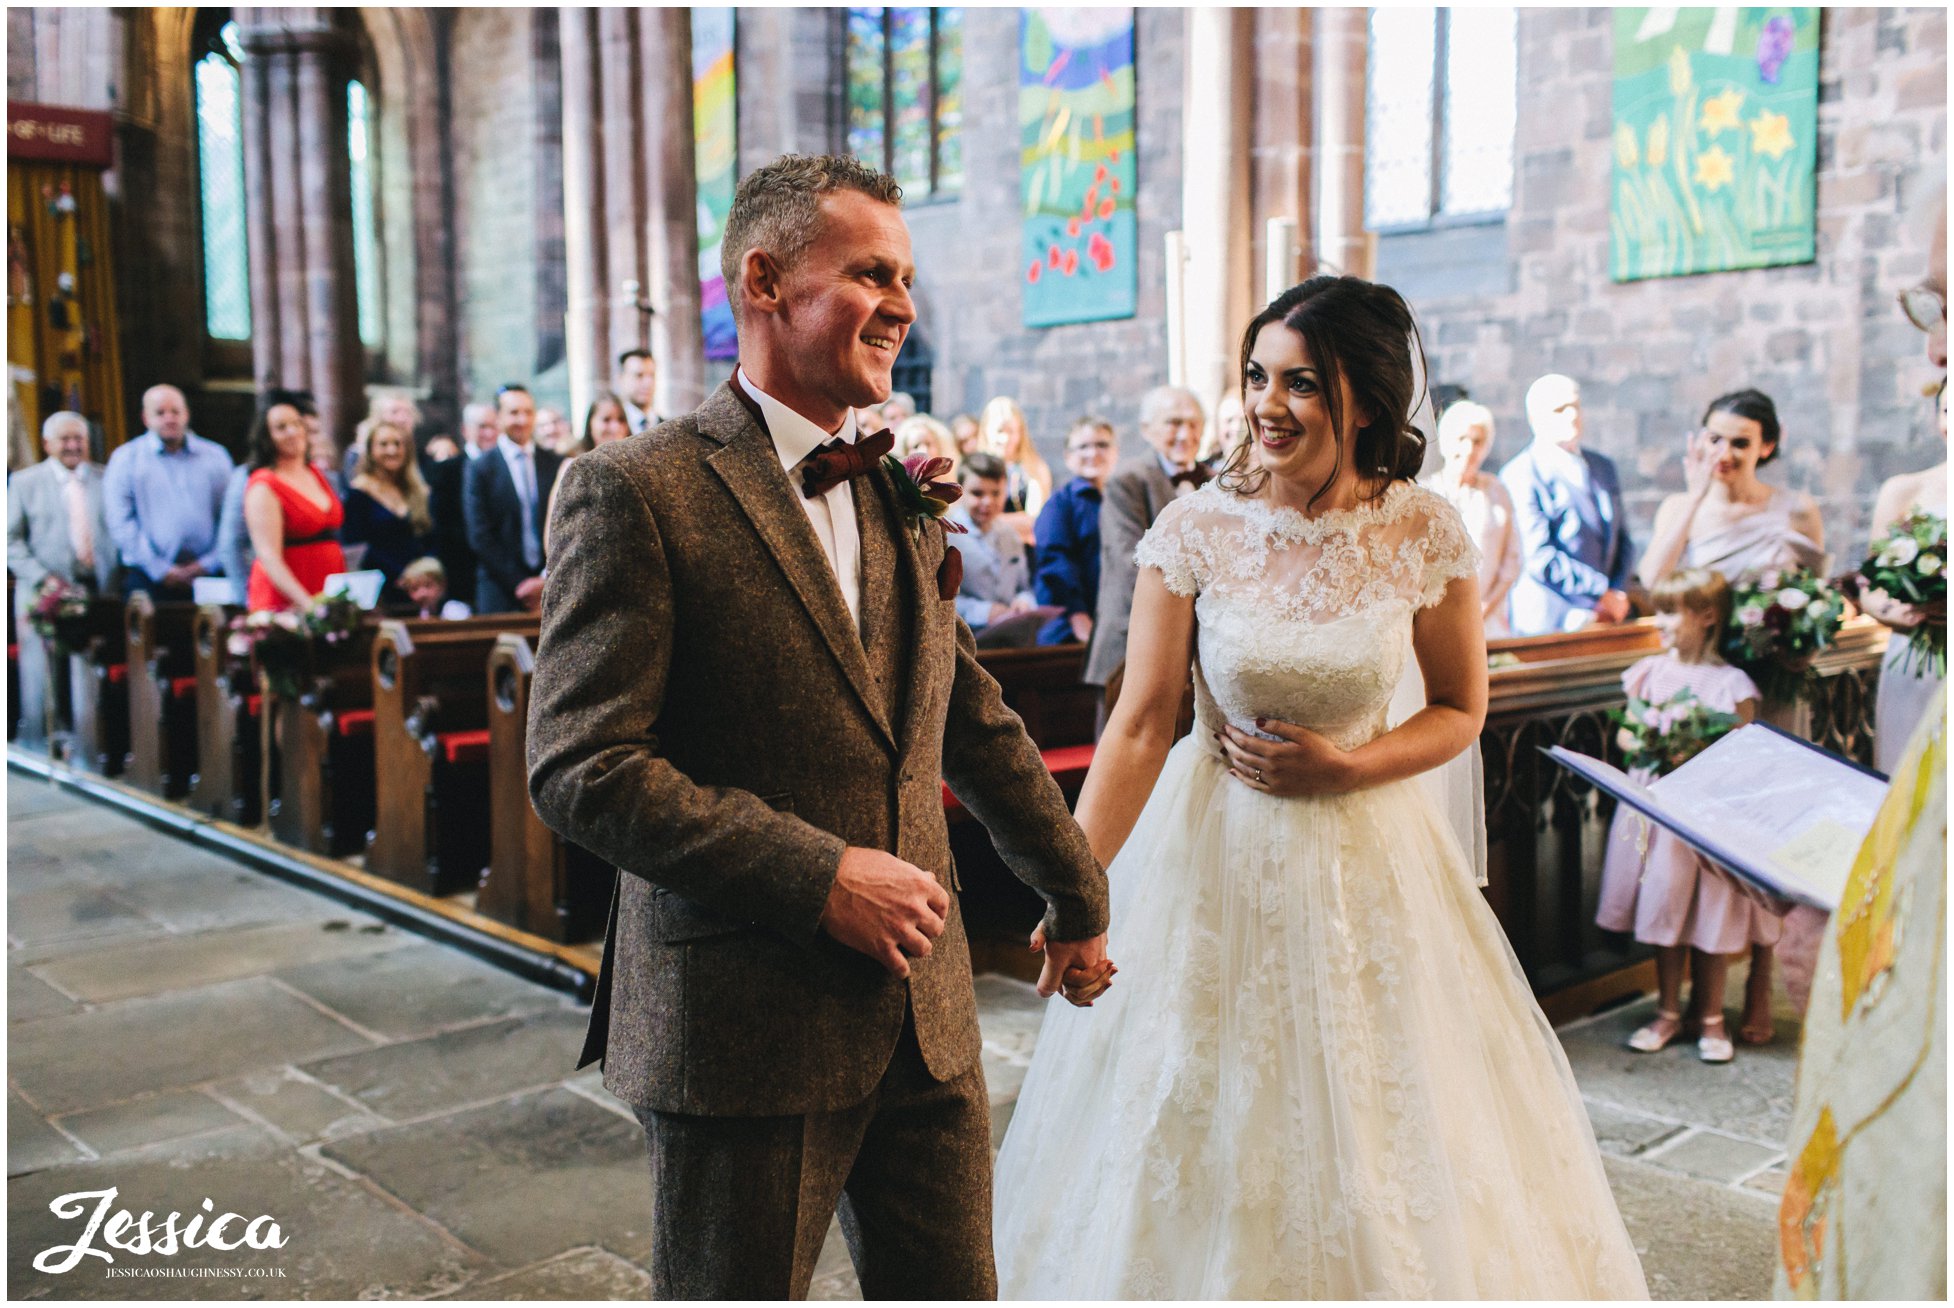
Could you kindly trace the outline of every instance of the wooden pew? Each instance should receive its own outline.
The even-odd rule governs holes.
[[[1082,644],[979,651],[978,663],[998,681],[1005,703],[1022,718],[1026,729],[1070,803],[1076,801],[1092,756],[1100,688],[1082,683],[1086,647]],[[953,824],[969,820],[969,815],[945,783],[943,791],[946,816]]]
[[[345,856],[362,851],[372,826],[375,803],[371,654],[375,625],[369,621],[349,640],[315,649],[315,663],[302,678],[299,698],[275,700],[273,712],[274,757],[265,801],[272,833],[282,842],[325,856]]]
[[[617,871],[581,847],[563,840],[536,815],[527,787],[526,724],[534,660],[532,640],[511,632],[498,637],[488,662],[489,771],[491,838],[490,860],[479,885],[476,911],[563,944],[602,936]]]
[[[68,661],[73,731],[69,757],[72,767],[106,776],[120,775],[128,751],[129,721],[124,605],[120,600],[90,599],[88,613],[80,623],[85,633],[71,645]]]
[[[190,805],[215,817],[248,826],[255,825],[261,817],[259,699],[251,660],[234,658],[227,649],[228,624],[238,610],[230,606],[208,605],[199,607],[193,626],[198,763],[191,785]]]
[[[155,603],[148,594],[139,592],[129,598],[124,612],[129,714],[129,751],[125,764],[125,779],[134,786],[171,800],[187,795],[197,767],[196,661],[194,647],[195,605],[183,602]]]
[[[367,870],[432,895],[475,889],[489,860],[487,662],[497,636],[506,629],[535,640],[538,620],[529,615],[497,615],[458,622],[411,623],[393,619],[382,623],[372,645],[373,733],[377,785],[375,825],[367,847]]]

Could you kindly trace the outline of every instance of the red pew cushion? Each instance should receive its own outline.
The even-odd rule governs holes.
[[[338,734],[345,737],[372,735],[375,715],[373,709],[349,709],[337,714],[335,720]]]
[[[126,663],[120,663],[107,666],[106,671],[106,680],[112,684],[121,684],[126,682],[128,670]]]
[[[1081,783],[1091,763],[1095,746],[1090,743],[1040,750],[1041,758],[1056,781],[1063,787]],[[942,786],[943,803],[946,815],[954,816],[967,811],[945,782]]]
[[[179,698],[193,698],[196,692],[197,680],[195,676],[173,678],[169,684],[169,690],[172,696]]]
[[[490,733],[487,729],[442,733],[436,738],[446,759],[450,764],[480,763],[488,761]]]
[[[7,656],[10,661],[18,660],[20,645],[16,642],[10,642],[7,647]]]
[[[251,694],[246,697],[246,710],[248,715],[255,717],[260,714],[262,705],[262,694]]]

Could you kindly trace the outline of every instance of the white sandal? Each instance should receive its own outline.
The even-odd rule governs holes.
[[[1697,1043],[1699,1057],[1702,1062],[1719,1064],[1731,1062],[1734,1057],[1734,1046],[1726,1031],[1723,1017],[1718,1017],[1703,1019],[1703,1032]],[[1710,1034],[1713,1027],[1724,1034]]]

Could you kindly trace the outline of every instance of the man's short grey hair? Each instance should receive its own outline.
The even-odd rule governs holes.
[[[811,156],[788,154],[754,171],[739,182],[722,236],[721,269],[736,324],[742,317],[741,271],[748,250],[763,249],[783,271],[792,268],[818,236],[821,196],[850,189],[899,208],[903,191],[892,177],[851,157],[832,155]]]
[[[1563,374],[1549,373],[1535,380],[1526,393],[1524,404],[1530,425],[1537,427],[1545,420],[1547,415],[1570,399],[1579,400],[1580,386],[1575,380]]]
[[[485,402],[478,401],[466,404],[462,411],[462,420],[465,425],[494,415],[496,411],[496,406]]]
[[[1205,410],[1193,392],[1185,387],[1169,384],[1152,387],[1142,396],[1139,408],[1139,421],[1142,426],[1150,425],[1162,418],[1168,410],[1184,399],[1192,403],[1198,413],[1205,415]]]
[[[71,423],[80,425],[85,436],[90,435],[90,426],[85,416],[75,411],[61,410],[50,414],[43,422],[41,432],[43,443],[53,440],[58,433],[59,429]]]

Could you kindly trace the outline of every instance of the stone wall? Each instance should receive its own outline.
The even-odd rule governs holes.
[[[1824,508],[1828,542],[1841,562],[1863,542],[1872,495],[1882,478],[1944,457],[1922,385],[1933,380],[1919,333],[1905,323],[1892,298],[1925,271],[1927,229],[1921,196],[1945,175],[1947,30],[1944,10],[1827,8],[1822,15],[1818,156],[1818,257],[1814,264],[1616,285],[1608,277],[1612,41],[1610,12],[1604,9],[1522,9],[1519,24],[1519,99],[1514,204],[1503,222],[1379,238],[1376,276],[1406,293],[1422,323],[1435,381],[1461,384],[1497,415],[1494,468],[1526,444],[1523,396],[1530,380],[1550,370],[1567,373],[1583,383],[1589,441],[1620,464],[1638,542],[1646,542],[1657,502],[1682,485],[1681,443],[1711,397],[1752,384],[1774,397],[1786,423],[1782,457],[1765,476],[1812,493]]]

